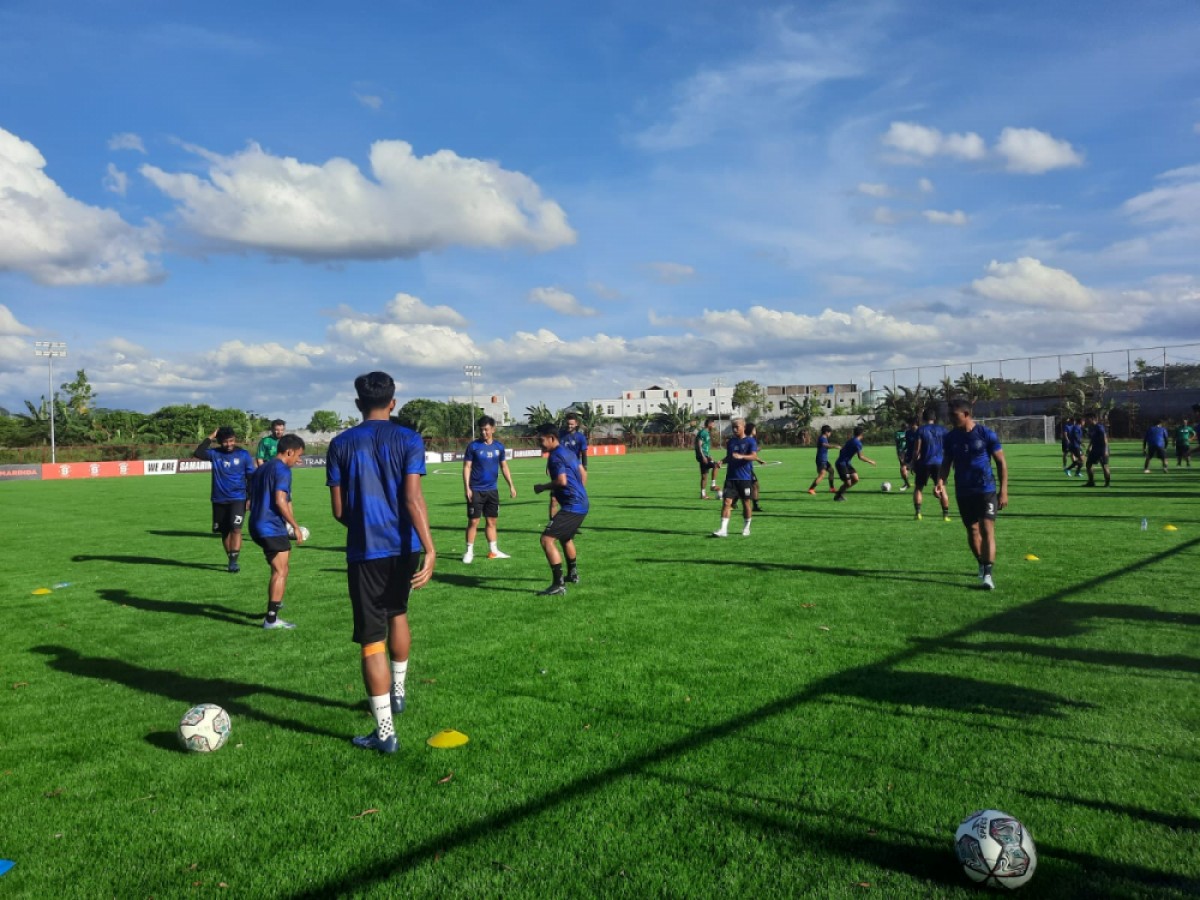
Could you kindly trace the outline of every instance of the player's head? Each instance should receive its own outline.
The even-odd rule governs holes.
[[[937,416],[936,410],[932,407],[925,409],[924,416],[925,422],[931,424],[936,422]]]
[[[281,419],[275,419],[270,424],[272,434],[276,439],[280,438],[284,435],[286,427],[286,422]]]
[[[951,422],[957,426],[972,418],[972,404],[965,398],[959,397],[950,401],[949,406],[949,415]]]
[[[547,452],[554,450],[559,444],[559,438],[557,430],[552,423],[547,423],[537,427],[536,436],[540,449]]]
[[[477,424],[485,441],[490,441],[495,431],[496,422],[492,416],[484,415],[477,420]]]
[[[918,424],[918,420],[915,416],[907,420],[907,424],[910,429],[915,429]]]
[[[853,431],[853,436],[856,438],[860,438],[865,432],[865,428],[862,426],[856,426]]]
[[[745,432],[747,436],[754,436],[756,433],[756,424],[752,422],[748,422],[745,426]]]
[[[357,396],[355,402],[358,409],[365,415],[383,409],[390,410],[394,404],[395,383],[391,376],[384,372],[374,371],[357,377],[354,383]]]
[[[828,435],[832,433],[832,427],[827,424],[821,427],[820,432],[821,435]]]
[[[281,457],[286,464],[293,466],[299,462],[305,448],[305,441],[296,434],[285,434],[279,438],[277,445],[277,456]]]
[[[578,430],[580,422],[578,415],[574,412],[568,412],[564,420],[568,430],[573,431]]]
[[[704,427],[709,428],[717,421],[716,417],[712,416],[707,416],[704,421]]]
[[[222,426],[216,431],[215,441],[226,450],[232,450],[236,442],[236,432],[232,427],[226,426]]]
[[[735,435],[744,437],[746,425],[746,419],[738,417],[731,420],[731,427]]]

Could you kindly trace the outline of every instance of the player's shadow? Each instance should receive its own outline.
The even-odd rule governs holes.
[[[100,589],[97,593],[102,599],[118,605],[136,608],[144,611],[180,615],[205,617],[242,626],[250,626],[249,619],[256,623],[264,616],[264,611],[248,612],[216,604],[201,602],[160,600],[138,597],[123,589]]]
[[[1032,645],[1026,642],[1006,641],[990,641],[976,642],[936,640],[926,642],[916,638],[914,641],[942,649],[958,652],[995,654],[1000,653],[1018,653],[1055,660],[1075,662],[1090,665],[1101,665],[1161,671],[1172,671],[1190,674],[1200,674],[1200,659],[1182,655],[1160,655],[1043,645]]]
[[[440,570],[434,575],[433,582],[439,584],[443,584],[466,588],[484,588],[490,592],[509,592],[525,594],[529,592],[527,588],[510,587],[499,585],[499,581],[517,579],[499,579],[494,576],[479,576],[455,573],[448,573]],[[528,582],[527,578],[518,580]]]
[[[639,558],[637,562],[647,565],[692,566],[702,565],[740,568],[763,572],[776,571],[800,572],[849,578],[875,577],[892,581],[911,581],[922,584],[940,584],[960,588],[976,582],[976,576],[957,572],[933,571],[925,573],[906,575],[893,570],[880,570],[817,565],[802,563],[776,563],[757,560],[735,560],[703,559],[671,560],[659,558]],[[943,578],[929,577],[936,575],[949,577]],[[727,542],[736,538],[726,538]]]
[[[73,676],[117,683],[128,688],[177,702],[182,710],[201,702],[216,703],[236,718],[247,718],[292,731],[345,740],[345,735],[333,733],[298,720],[276,715],[257,708],[248,701],[254,697],[300,702],[341,710],[361,710],[361,703],[349,703],[266,685],[222,679],[186,676],[177,671],[141,667],[120,659],[86,656],[71,648],[52,645],[42,645],[31,648],[32,652],[48,656],[47,665],[54,670]]]
[[[133,565],[151,565],[190,568],[194,569],[227,571],[227,564],[219,564],[188,562],[175,559],[147,556],[121,555],[101,555],[79,554],[72,557],[72,562],[91,562],[95,561],[112,562]]]
[[[188,531],[180,530],[161,530],[147,529],[146,533],[154,536],[175,537],[213,538],[218,537],[220,535],[209,530],[192,530]]]
[[[1200,625],[1200,614],[1165,612],[1152,607],[1133,604],[1077,603],[1064,601],[1055,595],[1015,609],[1004,611],[982,622],[976,631],[983,633],[1005,634],[1041,638],[1059,639],[1079,636],[1093,630],[1092,620],[1112,619],[1131,622],[1158,623],[1196,627]],[[1084,583],[1091,588],[1097,586],[1104,578],[1097,578]]]

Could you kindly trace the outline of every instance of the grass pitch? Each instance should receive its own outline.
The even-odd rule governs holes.
[[[500,546],[514,558],[498,561],[460,562],[464,517],[459,466],[433,466],[425,485],[440,556],[435,584],[413,596],[409,710],[396,720],[402,749],[391,758],[353,749],[348,737],[371,729],[350,628],[340,528],[330,519],[322,472],[296,469],[294,506],[314,538],[294,555],[284,616],[299,624],[294,632],[263,632],[267,565],[248,543],[239,576],[226,573],[219,540],[209,535],[206,476],[4,484],[0,714],[0,855],[17,863],[0,881],[0,895],[17,897],[334,896],[806,896],[965,897],[977,894],[958,870],[951,843],[958,820],[977,808],[997,807],[1021,818],[1036,839],[1040,860],[1027,897],[1188,897],[1200,892],[1199,626],[1195,576],[1200,550],[1200,469],[1143,475],[1136,447],[1116,446],[1113,488],[1089,490],[1061,473],[1057,447],[1009,446],[1011,506],[998,521],[997,591],[979,591],[960,522],[943,523],[930,492],[923,522],[913,521],[910,493],[880,494],[879,482],[901,483],[889,448],[867,449],[880,463],[841,505],[808,493],[813,451],[763,449],[762,511],[744,540],[737,511],[727,540],[711,539],[720,504],[700,501],[691,454],[663,453],[591,461],[592,511],[577,541],[582,581],[566,598],[535,597],[549,576],[537,542],[547,506],[530,488],[545,475],[537,459],[512,463],[521,496],[501,505]],[[232,739],[218,754],[179,752],[173,727],[191,704],[218,702],[233,716]],[[465,748],[439,752],[424,739],[450,726],[471,736]]]

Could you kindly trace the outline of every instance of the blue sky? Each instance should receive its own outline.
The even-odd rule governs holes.
[[[150,411],[168,403],[201,402],[247,408],[302,424],[314,408],[350,413],[353,375],[379,367],[396,376],[401,398],[465,395],[464,363],[482,364],[481,392],[505,391],[515,412],[542,400],[555,407],[653,383],[865,381],[873,368],[1200,341],[1200,11],[1190,2],[1074,4],[614,2],[315,4],[7,1],[0,14],[0,405],[15,411],[45,392],[46,366],[31,354],[34,339],[69,342],[64,374],[85,367],[104,405]]]

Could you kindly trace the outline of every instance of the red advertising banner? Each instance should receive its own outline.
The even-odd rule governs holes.
[[[589,445],[587,452],[589,457],[600,456],[625,455],[627,447],[623,444],[606,444],[602,445]]]
[[[101,477],[113,477],[140,476],[144,474],[144,463],[140,460],[123,461],[87,462],[51,464],[41,464],[42,480],[82,479]]]

